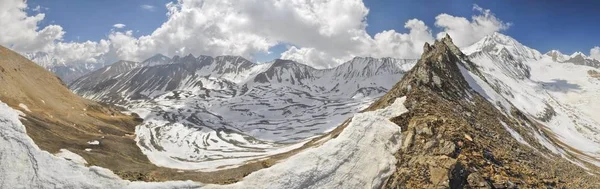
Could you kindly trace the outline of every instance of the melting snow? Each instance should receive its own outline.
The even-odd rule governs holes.
[[[97,140],[92,140],[94,141],[88,141],[87,143],[90,145],[98,145],[101,143]]]

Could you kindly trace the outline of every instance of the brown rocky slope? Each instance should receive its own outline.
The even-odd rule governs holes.
[[[484,80],[477,68],[452,42],[451,37],[447,36],[440,41],[436,41],[433,45],[425,44],[423,55],[415,67],[384,96],[369,107],[366,111],[378,109],[388,106],[398,97],[406,96],[405,105],[410,112],[392,119],[403,130],[403,146],[396,154],[398,160],[396,171],[385,183],[384,188],[600,188],[600,179],[597,167],[587,164],[588,171],[545,149],[526,129],[530,126],[543,130],[542,125],[513,107],[509,111],[511,115],[505,115],[492,104],[472,89],[459,70],[459,64]],[[504,127],[501,122],[519,133],[530,146],[518,142]],[[555,144],[559,143],[542,131],[540,134]]]

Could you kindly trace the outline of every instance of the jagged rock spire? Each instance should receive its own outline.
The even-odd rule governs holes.
[[[446,35],[447,36],[438,41],[436,40],[433,45],[426,43],[424,45],[424,51],[418,63],[404,76],[402,80],[395,85],[390,93],[386,94],[389,98],[384,97],[372,105],[376,106],[381,105],[388,106],[392,101],[385,101],[385,99],[389,100],[396,99],[389,95],[397,97],[404,96],[411,90],[420,87],[425,87],[429,88],[433,91],[440,93],[447,98],[463,98],[468,95],[465,93],[470,90],[470,87],[462,75],[459,66],[460,66],[475,73],[479,73],[473,63],[462,53],[458,47],[454,45],[450,36]]]

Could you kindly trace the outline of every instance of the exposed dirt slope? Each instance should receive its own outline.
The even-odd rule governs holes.
[[[600,188],[600,177],[591,173],[597,173],[597,167],[586,165],[592,169],[588,171],[552,153],[541,145],[535,137],[524,129],[528,127],[544,127],[514,108],[508,111],[510,115],[506,115],[483,97],[471,89],[459,70],[458,65],[465,67],[483,79],[474,65],[452,42],[451,37],[447,36],[442,41],[438,41],[433,45],[426,44],[421,59],[414,68],[383,97],[366,110],[373,110],[389,106],[397,97],[406,96],[405,106],[409,109],[409,113],[392,119],[403,130],[403,147],[397,153],[398,162],[395,173],[388,179],[385,188],[560,188]],[[503,124],[520,134],[527,145],[516,140],[503,125]],[[541,132],[539,134],[552,141],[550,137]]]

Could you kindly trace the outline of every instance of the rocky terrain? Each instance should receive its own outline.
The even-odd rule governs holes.
[[[579,155],[570,152],[554,153],[546,145],[568,148],[547,129],[545,123],[511,105],[498,101],[494,103],[490,102],[495,92],[489,85],[490,80],[485,77],[481,66],[474,63],[453,44],[450,36],[446,37],[432,45],[425,44],[423,55],[414,68],[382,98],[366,109],[373,110],[389,106],[397,97],[406,96],[404,104],[408,109],[409,113],[393,118],[392,121],[402,128],[403,143],[401,149],[395,154],[398,159],[395,172],[386,182],[385,188],[564,188],[600,188],[598,180],[598,167],[585,161],[578,160]],[[514,63],[515,67],[524,67]]]

